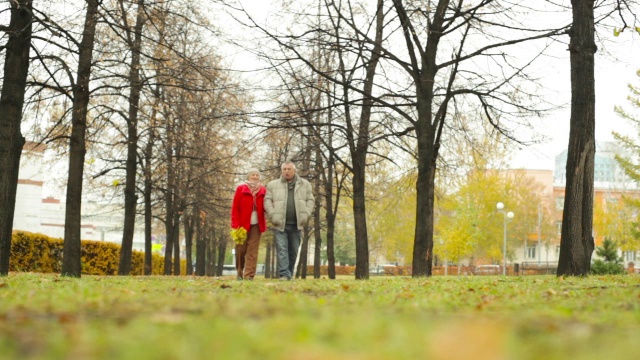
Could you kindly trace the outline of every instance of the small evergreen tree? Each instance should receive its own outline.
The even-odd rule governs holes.
[[[608,274],[624,274],[625,272],[623,264],[623,258],[617,254],[617,243],[607,238],[605,238],[602,247],[596,247],[596,253],[599,258],[593,261],[591,268],[591,273],[599,275]]]

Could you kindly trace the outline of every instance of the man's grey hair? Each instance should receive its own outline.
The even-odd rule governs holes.
[[[285,166],[283,165],[292,165],[293,169],[296,170],[296,166],[295,163],[289,160],[288,160],[284,162],[283,162],[281,166],[281,168]]]

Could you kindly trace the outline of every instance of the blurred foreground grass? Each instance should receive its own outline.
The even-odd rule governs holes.
[[[395,277],[376,277],[368,281],[312,279],[283,282],[258,278],[252,282],[240,282],[227,278],[165,277],[107,277],[85,276],[80,279],[29,273],[14,273],[0,279],[0,359],[437,359],[640,359],[640,275],[579,278],[558,278],[554,276],[502,277],[438,277],[418,279]]]

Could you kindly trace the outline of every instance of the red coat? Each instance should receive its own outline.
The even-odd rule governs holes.
[[[241,226],[248,231],[250,229],[251,215],[253,208],[254,200],[248,185],[242,184],[237,187],[232,204],[231,215],[231,226],[234,230]],[[258,215],[258,222],[260,233],[266,231],[266,224],[264,208],[264,199],[266,192],[266,188],[261,186],[256,196],[256,208]]]

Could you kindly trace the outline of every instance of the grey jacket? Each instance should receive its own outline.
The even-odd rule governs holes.
[[[282,177],[268,183],[266,187],[267,191],[264,201],[264,207],[268,217],[273,227],[278,230],[284,231],[285,224],[286,208],[288,193],[288,188],[287,181]],[[308,181],[296,175],[295,180],[294,195],[298,229],[300,229],[308,223],[314,208],[314,198],[311,185]]]

